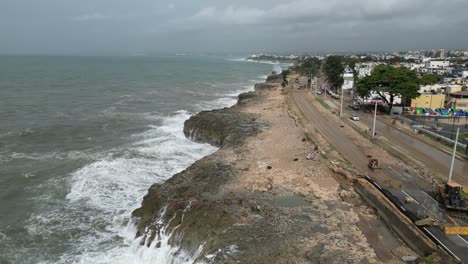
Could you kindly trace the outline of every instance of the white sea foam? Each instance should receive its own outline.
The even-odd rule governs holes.
[[[87,156],[87,163],[66,178],[59,179],[55,178],[44,184],[51,186],[65,186],[71,184],[65,204],[52,209],[45,207],[41,214],[33,215],[25,229],[31,236],[38,235],[48,238],[62,234],[74,233],[79,230],[80,235],[73,239],[72,249],[54,261],[55,263],[191,263],[200,254],[203,244],[194,252],[186,252],[177,247],[170,247],[169,242],[170,234],[163,234],[159,248],[153,243],[150,247],[140,246],[141,238],[135,239],[136,229],[130,217],[132,211],[140,206],[142,198],[153,183],[163,182],[195,161],[215,151],[216,148],[207,144],[199,144],[186,139],[182,131],[184,121],[189,118],[191,113],[182,110],[164,118],[153,113],[140,114],[138,118],[143,118],[158,125],[148,125],[147,131],[131,136],[133,143],[107,152]],[[232,106],[236,103],[238,94],[253,89],[253,81],[240,89],[229,92],[217,99],[197,104],[197,110],[203,110]],[[62,154],[53,153],[42,155],[16,153],[15,158],[29,158],[33,159],[54,158],[82,158],[85,152]],[[100,114],[107,116],[118,114],[116,108],[110,107]],[[45,193],[37,200],[50,201],[52,193]],[[51,263],[52,260],[42,262],[38,263]]]
[[[289,63],[274,61],[256,60],[249,59],[245,58],[241,58],[237,59],[229,59],[230,61],[243,62],[259,63],[266,64],[276,65],[278,64],[280,65],[290,67],[288,66],[293,66],[293,63]]]
[[[225,98],[221,98],[210,101],[203,102],[198,104],[197,105],[198,110],[202,111],[203,110],[211,109],[228,107],[232,106],[237,103],[237,98],[231,97],[223,97]]]
[[[77,247],[83,247],[84,253],[80,254],[78,258],[73,258],[73,262],[84,263],[184,263],[183,259],[189,259],[189,253],[185,257],[183,252],[168,245],[168,236],[163,247],[155,250],[154,245],[149,248],[139,246],[140,241],[133,239],[136,231],[130,222],[122,232],[122,226],[127,222],[132,210],[140,205],[142,197],[150,185],[156,182],[162,182],[188,166],[196,160],[215,151],[216,148],[206,144],[200,144],[192,142],[185,138],[182,131],[183,123],[190,115],[185,111],[180,111],[164,119],[161,126],[151,126],[146,132],[133,136],[136,142],[127,147],[127,151],[123,156],[116,158],[110,155],[105,158],[92,162],[73,173],[71,190],[67,197],[71,206],[78,206],[83,205],[100,213],[94,216],[97,219],[88,219],[83,222],[104,221],[106,226],[105,230],[100,230],[91,235],[80,238]],[[124,242],[108,248],[100,248],[99,245],[113,240],[116,234]],[[62,219],[64,216],[47,216],[46,219]],[[65,256],[62,262],[65,263],[71,260]]]

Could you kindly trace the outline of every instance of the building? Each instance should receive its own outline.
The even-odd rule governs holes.
[[[359,101],[366,104],[373,104],[376,102],[379,104],[386,104],[386,102],[380,97],[379,93],[375,92],[376,91],[371,91],[369,97],[365,98],[359,98],[358,101]],[[400,105],[402,104],[402,100],[401,96],[398,95],[394,97],[393,105]],[[383,92],[380,94],[385,97],[387,101],[390,101],[390,95],[387,93]]]
[[[462,78],[464,79],[468,78],[468,71],[464,70],[466,71],[462,71]]]
[[[447,67],[450,66],[450,61],[432,60],[431,61],[430,60],[426,66],[426,67],[432,69],[442,69]]]
[[[343,76],[344,82],[342,86],[342,89],[347,90],[352,89],[354,85],[354,78],[353,73],[351,73],[347,72],[343,74]]]
[[[441,93],[443,88],[447,86],[446,85],[438,84],[434,84],[430,85],[424,85],[420,86],[420,88],[418,92],[421,94],[428,93]]]
[[[360,67],[358,71],[358,76],[359,78],[363,78],[367,76],[370,76],[373,69],[373,67]]]
[[[418,97],[411,100],[411,107],[415,107],[415,108],[419,107],[428,108],[444,108],[445,100],[446,96],[443,94],[437,94],[430,92],[425,92],[427,93],[423,93]]]
[[[448,100],[446,104],[447,107],[452,108],[459,109],[463,109],[468,111],[468,91],[459,91],[457,92],[453,92],[448,94]]]
[[[451,84],[446,86],[446,93],[448,94],[457,92],[462,91],[462,87],[461,85]]]

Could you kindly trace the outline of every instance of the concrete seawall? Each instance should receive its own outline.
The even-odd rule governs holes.
[[[431,255],[438,247],[422,233],[422,231],[415,227],[411,220],[404,215],[381,193],[371,184],[364,179],[357,179],[354,184],[355,189],[367,203],[375,209],[377,213],[387,224],[391,229],[395,232],[417,253],[422,256]]]

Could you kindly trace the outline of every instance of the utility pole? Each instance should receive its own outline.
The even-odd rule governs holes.
[[[344,93],[343,86],[341,89],[341,99],[340,114],[340,118],[342,117],[343,107]]]
[[[372,134],[373,132],[372,137],[373,138],[375,138],[376,132],[375,134],[376,127],[376,123],[377,107],[377,101],[375,101],[375,105],[374,116],[373,129]]]
[[[450,170],[449,174],[448,183],[450,183],[452,179],[453,169],[456,153],[457,144],[458,142],[459,130],[460,128],[458,127],[454,146],[453,151],[451,163]]]
[[[323,79],[322,86],[325,86],[324,95],[324,100],[326,100],[327,88],[325,84],[325,79]]]
[[[317,96],[317,91],[319,88],[319,77],[317,76],[313,79],[315,79],[315,96]]]

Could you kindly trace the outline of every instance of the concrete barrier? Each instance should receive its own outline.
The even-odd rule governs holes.
[[[370,183],[364,179],[359,179],[355,181],[354,186],[355,190],[361,195],[363,199],[377,211],[377,213],[391,229],[399,235],[405,243],[409,246],[417,253],[422,256],[426,256],[432,254],[437,248],[436,244],[426,237],[424,233],[416,227],[414,225],[410,219],[400,212],[398,208],[394,205],[379,191]]]

